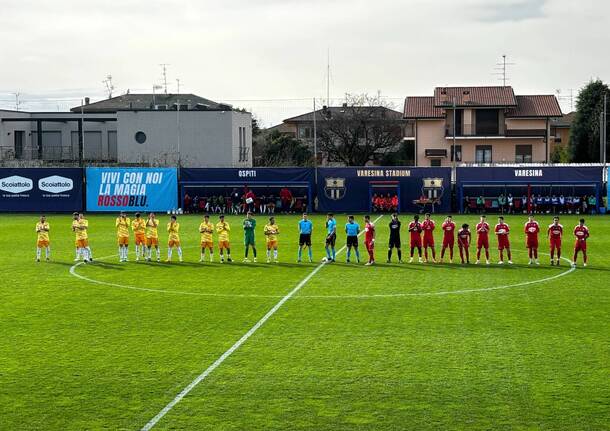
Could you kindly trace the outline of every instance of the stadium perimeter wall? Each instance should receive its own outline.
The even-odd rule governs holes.
[[[598,208],[602,205],[604,167],[598,166],[580,166],[576,167],[562,166],[534,166],[530,167],[524,166],[502,167],[457,167],[456,172],[456,197],[459,204],[459,211],[463,211],[464,198],[469,194],[468,190],[475,192],[475,197],[484,190],[493,189],[495,194],[505,193],[515,187],[520,188],[525,195],[527,191],[537,194],[542,187],[554,188],[558,191],[573,189],[575,195],[588,194],[595,194]]]
[[[260,184],[288,185],[295,184],[308,188],[310,210],[340,212],[369,211],[372,193],[398,193],[400,200],[400,211],[405,212],[420,210],[421,206],[417,202],[420,197],[434,197],[436,212],[452,211],[451,168],[382,167],[347,167],[342,168],[262,168],[238,169],[206,168],[198,169],[150,168],[0,168],[0,212],[69,212],[85,210],[94,211],[166,211],[178,208],[185,186],[192,184],[223,184],[236,187]],[[458,167],[455,174],[457,209],[461,209],[464,186],[476,184],[487,185],[516,184],[537,186],[545,184],[557,187],[564,185],[590,185],[595,192],[598,204],[603,205],[605,167],[527,167]],[[100,194],[106,202],[117,202],[121,205],[100,205]]]

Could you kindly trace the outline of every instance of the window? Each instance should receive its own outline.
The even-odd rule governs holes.
[[[476,135],[499,135],[499,111],[496,109],[476,109]]]
[[[299,139],[312,139],[313,137],[313,132],[311,127],[305,126],[299,127],[299,131],[298,133]]]
[[[462,160],[462,145],[455,145],[455,151],[454,152],[454,147],[452,144],[451,147],[451,161],[454,161],[454,153],[455,155],[455,161],[457,162],[461,162]]]
[[[430,166],[433,167],[440,167],[441,165],[441,159],[431,159],[430,162]]]
[[[532,163],[532,145],[515,145],[515,163]]]
[[[145,133],[141,131],[137,131],[135,135],[135,139],[138,144],[144,144],[146,141],[147,137]]]
[[[490,145],[477,145],[475,151],[475,162],[478,163],[491,163],[492,161],[492,146]]]
[[[19,131],[15,130],[14,133],[14,150],[15,158],[20,160],[23,156],[23,152],[25,136],[25,132],[23,131]]]
[[[238,156],[239,158],[239,162],[244,162],[248,161],[249,153],[249,149],[247,148],[246,141],[246,128],[244,127],[238,127],[239,141],[239,146],[238,150],[239,154]]]

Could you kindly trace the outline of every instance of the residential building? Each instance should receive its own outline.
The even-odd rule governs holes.
[[[450,166],[454,163],[469,163],[485,164],[494,163],[525,163],[548,162],[552,148],[551,121],[563,116],[555,95],[515,95],[511,86],[474,86],[470,87],[436,87],[433,96],[414,97],[410,96],[405,99],[404,118],[411,123],[414,131],[416,166]]]
[[[0,163],[5,166],[25,166],[103,164],[199,167],[251,167],[252,129],[250,113],[235,110],[229,105],[220,104],[191,94],[127,94],[90,104],[87,98],[84,105],[72,108],[69,112],[40,112],[0,111]]]
[[[284,134],[297,138],[308,145],[313,149],[314,141],[314,113],[316,120],[317,131],[318,137],[325,126],[325,119],[345,114],[346,111],[350,109],[383,111],[375,114],[379,116],[398,120],[402,120],[402,112],[396,111],[383,106],[358,107],[358,108],[349,107],[345,103],[342,107],[322,107],[321,109],[286,119],[280,124],[268,129],[269,132],[276,130]],[[336,166],[341,164],[331,155],[318,148],[318,164],[327,166],[330,165]],[[407,121],[403,121],[403,140],[413,139],[413,130],[411,126]],[[372,164],[376,164],[379,161],[373,161]]]
[[[562,116],[551,120],[551,136],[553,137],[553,141],[551,147],[551,153],[554,151],[556,146],[561,146],[567,149],[570,143],[570,130],[576,114],[577,113],[573,111]]]

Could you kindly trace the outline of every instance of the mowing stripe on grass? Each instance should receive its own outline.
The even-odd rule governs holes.
[[[147,431],[153,428],[166,414],[198,385],[202,381],[227,359],[233,353],[255,333],[279,308],[302,288],[327,262],[324,261],[317,266],[287,294],[279,301],[249,330],[202,373],[199,375],[190,383],[156,415],[145,425],[140,430]],[[337,254],[341,253],[347,246],[342,246],[337,252]],[[374,222],[375,223],[383,217],[381,214]],[[359,236],[365,232],[362,230]]]

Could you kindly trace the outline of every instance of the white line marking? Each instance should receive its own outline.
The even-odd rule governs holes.
[[[252,327],[247,332],[204,371],[199,375],[190,383],[154,417],[145,425],[140,430],[147,431],[151,429],[177,404],[197,386],[202,381],[227,359],[233,353],[244,343],[271,317],[281,308],[283,304],[299,291],[317,272],[327,264],[323,262],[317,266],[287,294],[279,301]],[[335,254],[340,254],[346,247],[344,244]],[[376,222],[384,216],[380,215],[374,222]],[[359,236],[365,232],[362,230]]]
[[[408,293],[353,295],[299,295],[292,298],[297,300],[310,299],[368,299],[393,298],[427,296],[435,296],[459,294],[482,292],[513,288],[547,282],[572,273],[576,268],[569,266],[567,270],[559,274],[545,278],[523,282],[515,284],[473,289],[466,289],[451,291]],[[126,285],[98,280],[84,276],[76,272],[76,269],[84,263],[80,262],[73,265],[70,269],[70,274],[78,278],[91,283],[117,288],[156,293],[195,296],[227,298],[283,298],[283,295],[241,294],[189,292],[183,291],[165,290]],[[109,258],[116,257],[116,254],[95,259],[98,261]],[[562,257],[561,259],[571,264],[569,259]],[[548,253],[540,253],[538,254],[548,255]]]
[[[437,296],[458,294],[484,292],[497,290],[513,288],[551,281],[569,274],[576,270],[576,267],[572,267],[569,259],[562,257],[561,259],[570,263],[568,270],[552,276],[536,280],[522,282],[515,284],[498,286],[485,288],[471,289],[466,289],[451,291],[428,292],[410,293],[380,294],[358,295],[306,295],[294,297],[296,299],[302,298],[319,299],[356,299],[379,298],[391,298],[417,296]],[[546,253],[538,253],[542,255]]]

